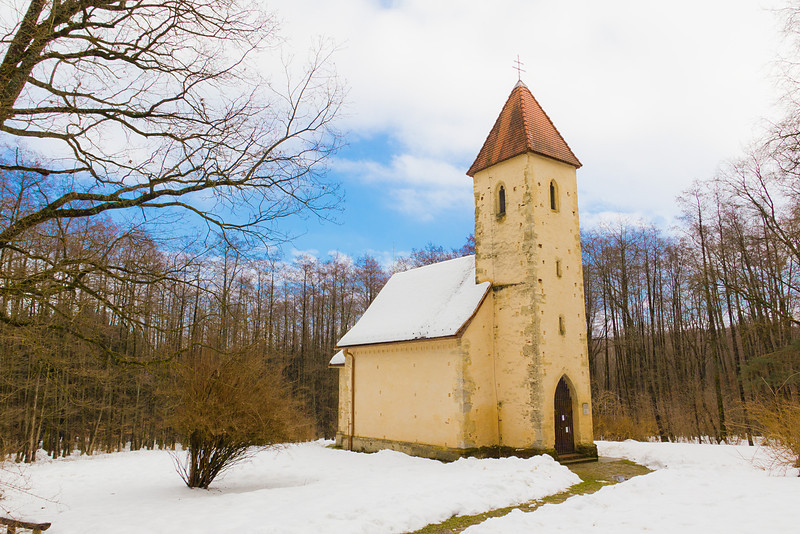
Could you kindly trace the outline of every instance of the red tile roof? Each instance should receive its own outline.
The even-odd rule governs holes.
[[[478,172],[502,161],[527,152],[533,152],[580,168],[582,164],[573,153],[550,119],[523,82],[517,82],[474,162],[466,174],[471,177]]]

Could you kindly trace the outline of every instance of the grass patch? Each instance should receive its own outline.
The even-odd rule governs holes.
[[[545,504],[557,504],[565,501],[574,495],[591,494],[605,486],[612,485],[636,476],[652,472],[648,468],[627,460],[603,460],[596,462],[570,465],[569,468],[581,478],[581,482],[574,485],[563,492],[518,505],[501,508],[474,515],[454,516],[441,523],[429,525],[410,534],[458,534],[470,526],[484,521],[489,518],[503,516],[515,509],[519,509],[524,512],[530,512]]]

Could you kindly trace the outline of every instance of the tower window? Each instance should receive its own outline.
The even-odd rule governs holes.
[[[558,188],[555,180],[551,180],[549,188],[550,200],[550,204],[551,210],[555,211],[559,211],[558,200]]]
[[[562,273],[561,260],[556,260],[555,264],[556,266],[556,274],[558,278],[561,278],[562,277]]]
[[[497,216],[500,217],[505,215],[506,211],[506,197],[504,185],[500,185],[498,189],[497,198]]]
[[[560,314],[558,323],[559,327],[559,334],[563,336],[566,333],[565,320],[563,315],[561,315]]]

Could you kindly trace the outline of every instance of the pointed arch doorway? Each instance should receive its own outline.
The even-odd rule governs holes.
[[[560,455],[574,453],[575,449],[574,444],[574,435],[572,401],[569,386],[563,376],[556,387],[554,399],[555,439],[555,450]]]

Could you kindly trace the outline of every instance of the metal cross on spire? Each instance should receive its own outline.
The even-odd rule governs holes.
[[[518,81],[521,81],[521,73],[526,71],[521,67],[525,64],[520,61],[519,55],[517,55],[515,62],[514,60],[515,65],[513,68],[518,71]]]

